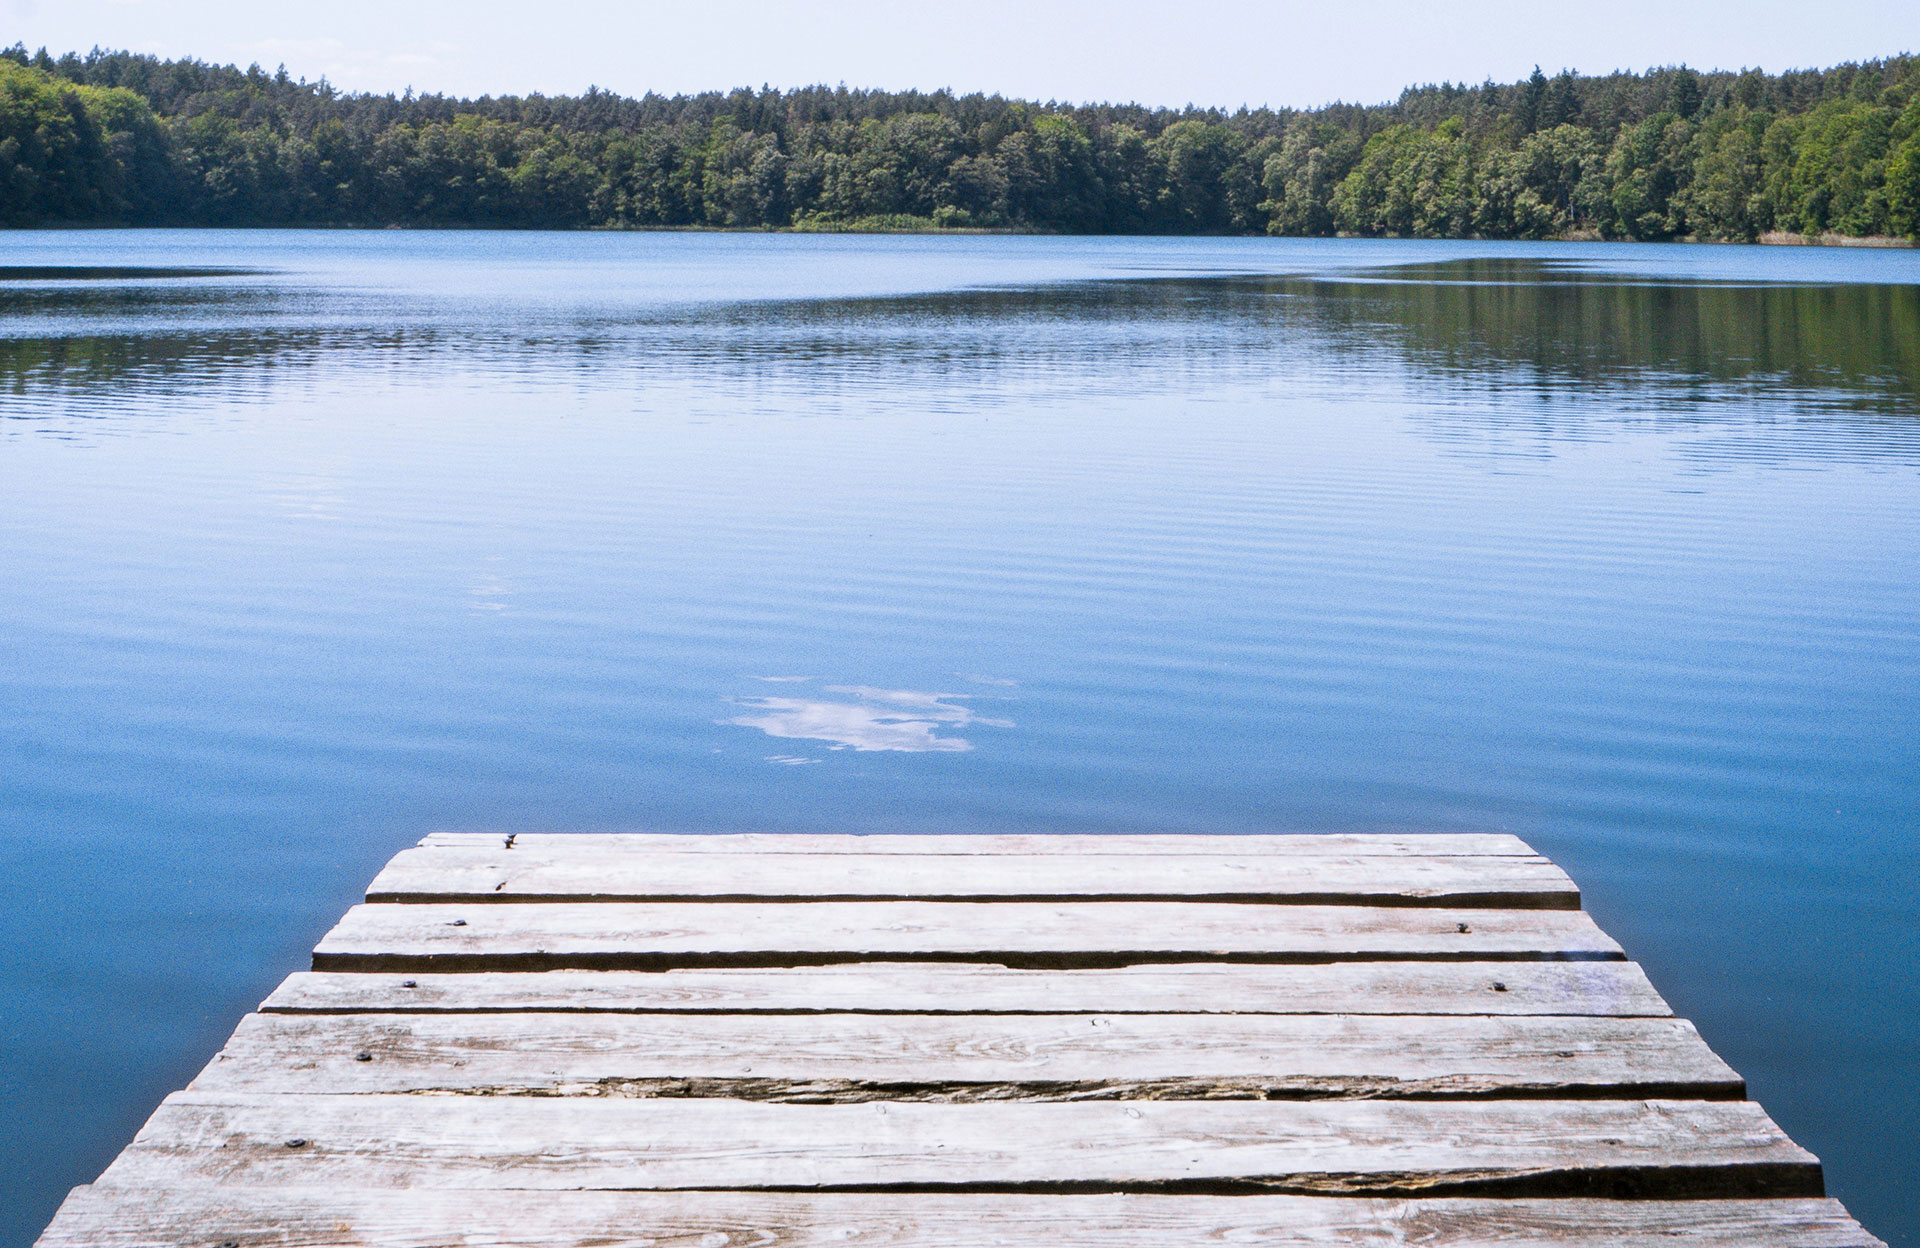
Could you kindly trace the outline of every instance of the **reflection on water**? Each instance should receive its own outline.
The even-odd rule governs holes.
[[[88,1180],[306,952],[392,853],[432,829],[1036,831],[1501,830],[1523,835],[1574,873],[1589,907],[1828,1171],[1830,1187],[1891,1244],[1920,1248],[1910,1186],[1920,1148],[1920,786],[1913,707],[1920,704],[1920,252],[1335,241],[182,231],[9,234],[0,285],[0,1018],[0,1245],[28,1245],[69,1185]]]
[[[836,699],[753,697],[732,699],[748,712],[725,719],[724,723],[759,729],[772,737],[826,741],[830,750],[925,752],[963,752],[975,748],[966,737],[937,735],[943,730],[968,726],[1013,727],[1011,721],[981,716],[963,702],[967,695],[833,685],[823,691],[846,696]],[[808,760],[784,755],[770,757],[768,761],[789,764]],[[795,678],[771,678],[787,683]]]
[[[1652,277],[1552,259],[1479,257],[1320,275],[1170,277],[874,297],[753,301],[715,307],[561,308],[509,319],[446,297],[278,289],[262,280],[0,289],[0,392],[15,396],[5,415],[57,432],[77,421],[163,411],[168,403],[255,397],[276,374],[340,368],[412,368],[623,389],[685,379],[802,387],[822,414],[841,409],[846,394],[941,386],[954,407],[1002,398],[1014,387],[1033,399],[1060,392],[1134,393],[1285,377],[1337,387],[1347,375],[1393,370],[1414,391],[1442,383],[1450,400],[1421,423],[1449,440],[1476,431],[1548,442],[1596,435],[1597,421],[1746,422],[1759,402],[1776,418],[1842,420],[1861,437],[1851,445],[1825,441],[1825,454],[1912,457],[1909,422],[1920,410],[1920,285]],[[1611,409],[1559,402],[1570,391],[1613,399]]]
[[[1383,345],[1449,377],[1486,374],[1490,367],[1542,388],[1571,384],[1699,396],[1708,387],[1723,386],[1773,398],[1792,390],[1804,399],[1844,407],[1920,411],[1920,285],[1820,285],[1759,281],[1673,281],[1535,262],[1477,260],[1315,281],[1305,295],[1318,317],[1350,340],[1371,334]],[[1275,294],[1299,289],[1295,283],[1264,283]]]
[[[23,265],[0,265],[0,282],[97,281],[128,281],[207,277],[227,277],[248,275],[248,270],[228,268],[190,268],[155,266]]]

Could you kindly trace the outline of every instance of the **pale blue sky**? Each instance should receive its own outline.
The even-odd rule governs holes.
[[[985,0],[924,5],[853,0],[783,3],[665,4],[636,0],[333,0],[295,5],[264,0],[0,0],[0,42],[83,50],[96,45],[275,67],[356,90],[572,93],[594,84],[626,94],[821,82],[888,87],[949,87],[1072,100],[1135,99],[1149,104],[1310,105],[1336,99],[1380,102],[1410,82],[1519,78],[1535,65],[1599,72],[1683,61],[1704,68],[1812,66],[1920,49],[1920,2],[1617,0],[1599,6],[1513,0],[1447,5],[1400,0],[1183,4],[1134,0]]]

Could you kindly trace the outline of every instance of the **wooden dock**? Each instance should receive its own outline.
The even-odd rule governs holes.
[[[393,858],[354,908],[184,1091],[169,1097],[96,1183],[75,1189],[39,1242],[42,1248],[304,1248],[485,1245],[837,1248],[1140,1248],[1203,1244],[1855,1248],[1880,1245],[1825,1194],[1819,1161],[1783,1135],[1724,1064],[1584,912],[1566,874],[1511,836],[434,836]]]

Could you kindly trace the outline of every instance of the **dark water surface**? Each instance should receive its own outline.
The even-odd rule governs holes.
[[[90,1179],[357,896],[382,861],[428,830],[1507,830],[1570,870],[1594,910],[1795,1138],[1824,1157],[1832,1190],[1894,1245],[1920,1246],[1920,759],[1920,254],[1792,249],[1207,240],[139,232],[0,236],[0,1243],[29,1244],[69,1185]]]

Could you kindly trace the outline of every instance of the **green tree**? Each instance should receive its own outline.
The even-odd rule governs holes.
[[[1303,118],[1289,127],[1277,151],[1267,157],[1262,166],[1262,186],[1267,196],[1256,207],[1268,217],[1267,232],[1278,235],[1321,236],[1333,234],[1335,224],[1331,201],[1334,189],[1351,171],[1363,146],[1359,139],[1333,126]]]
[[[1888,227],[1888,207],[1885,185],[1895,115],[1889,107],[1852,98],[1824,101],[1801,119],[1795,128],[1791,157],[1780,186],[1777,209],[1786,227],[1808,234],[1827,232],[1857,235],[1884,233]]]
[[[0,220],[16,225],[49,222],[91,222],[114,219],[124,206],[118,192],[122,173],[114,158],[110,138],[97,111],[88,107],[90,97],[98,109],[117,116],[134,103],[121,93],[85,91],[9,60],[0,60]]]
[[[1176,122],[1147,144],[1149,158],[1162,171],[1164,179],[1155,204],[1162,228],[1181,233],[1233,233],[1255,228],[1260,197],[1257,178],[1245,159],[1246,142],[1237,132],[1215,122],[1196,119]]]
[[[352,94],[266,70],[107,52],[57,57],[0,48],[0,221],[498,226],[992,226],[1038,230],[1545,237],[1596,226],[1613,238],[1756,237],[1772,229],[1920,234],[1919,57],[1783,73],[1704,73],[1683,66],[1597,77],[1536,72],[1520,83],[1415,87],[1379,107],[1338,104],[1304,112],[1039,103],[995,96],[819,87],[625,98],[593,89],[578,97]]]
[[[1477,196],[1473,152],[1460,118],[1450,118],[1428,133],[1405,125],[1390,127],[1368,141],[1355,168],[1336,189],[1331,200],[1335,225],[1342,231],[1359,234],[1416,237],[1464,237],[1471,233]]]
[[[1569,123],[1528,135],[1517,148],[1486,153],[1474,218],[1479,232],[1494,237],[1551,238],[1592,220],[1599,195],[1596,185],[1602,161],[1599,147],[1590,133]]]
[[[1149,150],[1148,136],[1140,127],[1118,122],[1096,136],[1095,156],[1100,177],[1106,192],[1103,229],[1116,232],[1135,232],[1151,228],[1157,205],[1161,175]]]
[[[1014,132],[1001,140],[993,157],[1004,181],[1000,208],[1007,219],[1025,224],[1079,232],[1095,232],[1102,228],[1105,216],[1104,187],[1096,165],[1092,141],[1083,129],[1068,118],[1040,117],[1029,131]]]
[[[1605,161],[1603,173],[1609,188],[1607,232],[1640,240],[1670,239],[1685,232],[1684,201],[1675,202],[1691,171],[1686,155],[1693,131],[1689,123],[1672,112],[1661,112],[1621,131]]]
[[[1894,143],[1887,163],[1886,186],[1889,231],[1920,242],[1920,91],[1916,91],[1894,126],[1891,137]]]
[[[1765,186],[1765,139],[1770,117],[1737,104],[1716,113],[1701,126],[1690,142],[1691,175],[1684,188],[1677,192],[1678,210],[1692,232],[1707,237],[1752,241],[1772,226],[1773,208]]]
[[[787,206],[788,157],[780,149],[776,135],[744,132],[727,122],[714,127],[702,152],[702,200],[708,225],[745,227],[789,224],[792,216]]]
[[[539,228],[577,228],[593,224],[595,203],[600,202],[603,177],[596,165],[576,151],[565,135],[550,133],[544,136],[520,136],[514,161],[504,174],[516,201],[514,223]]]

